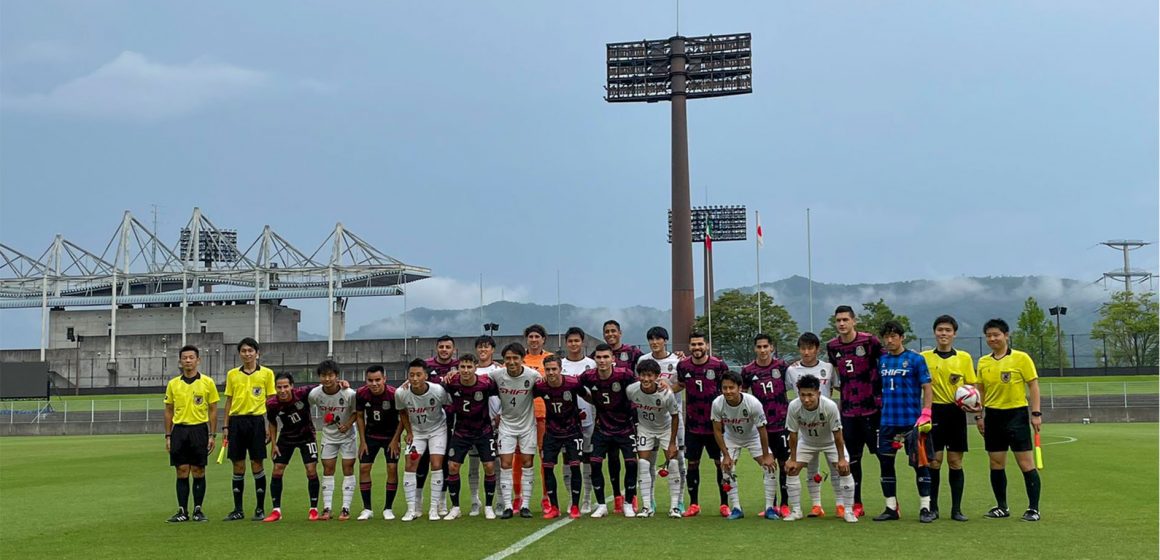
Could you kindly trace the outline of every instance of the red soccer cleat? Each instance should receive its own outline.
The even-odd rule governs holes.
[[[308,516],[308,520],[313,521],[318,521],[320,517],[317,508],[310,508]]]
[[[812,518],[817,517],[824,517],[825,515],[824,509],[819,505],[814,505],[811,509],[807,516]]]
[[[859,503],[854,503],[853,510],[856,517],[863,517],[865,513],[864,511],[863,504]]]
[[[683,515],[685,517],[692,517],[697,516],[700,512],[700,508],[698,504],[692,504],[686,510]]]
[[[541,504],[541,510],[545,512],[547,512],[549,508],[553,507],[549,499],[545,497],[545,498],[542,499]],[[559,513],[557,510],[557,514]]]
[[[275,509],[267,516],[263,520],[263,522],[276,522],[281,519],[281,515],[280,511]]]
[[[329,521],[331,518],[331,512],[329,508],[325,508],[322,512],[318,519],[320,521]]]
[[[779,511],[780,517],[784,519],[790,516],[791,510],[789,504],[782,504]]]
[[[544,510],[543,517],[545,519],[554,519],[560,516],[560,512],[557,508],[552,506],[550,505]]]
[[[569,512],[569,517],[573,519],[577,519],[581,516],[580,511],[578,506],[574,504],[570,507]]]
[[[729,517],[731,511],[728,505],[721,505],[719,509],[720,513],[722,517]]]
[[[845,514],[845,509],[844,505],[840,504],[836,504],[836,517],[841,518],[843,518]]]
[[[623,511],[624,500],[623,496],[616,496],[614,500],[614,506],[613,513],[622,513]]]

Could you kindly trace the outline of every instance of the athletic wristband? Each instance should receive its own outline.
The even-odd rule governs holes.
[[[1042,416],[1042,412],[1040,411],[1033,411],[1029,414],[1034,417],[1040,417]]]
[[[171,438],[171,434],[165,434],[165,438]]]
[[[983,420],[983,416],[979,415],[975,415],[974,418],[977,421]]]

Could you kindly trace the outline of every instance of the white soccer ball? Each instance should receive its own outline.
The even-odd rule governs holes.
[[[957,389],[954,396],[956,405],[966,412],[978,412],[980,405],[980,394],[974,386],[966,385]]]

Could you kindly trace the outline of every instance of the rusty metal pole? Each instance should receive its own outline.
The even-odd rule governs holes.
[[[672,229],[672,318],[673,336],[672,341],[674,350],[687,351],[690,334],[695,317],[692,251],[691,211],[688,151],[685,37],[675,36],[670,38],[671,114],[672,120],[671,133]]]

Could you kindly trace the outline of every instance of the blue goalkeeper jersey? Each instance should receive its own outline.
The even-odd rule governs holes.
[[[882,387],[882,400],[881,427],[909,427],[914,425],[921,413],[923,401],[923,392],[922,385],[931,383],[931,376],[924,357],[920,354],[910,350],[906,350],[897,356],[884,352],[879,359],[879,371]]]

